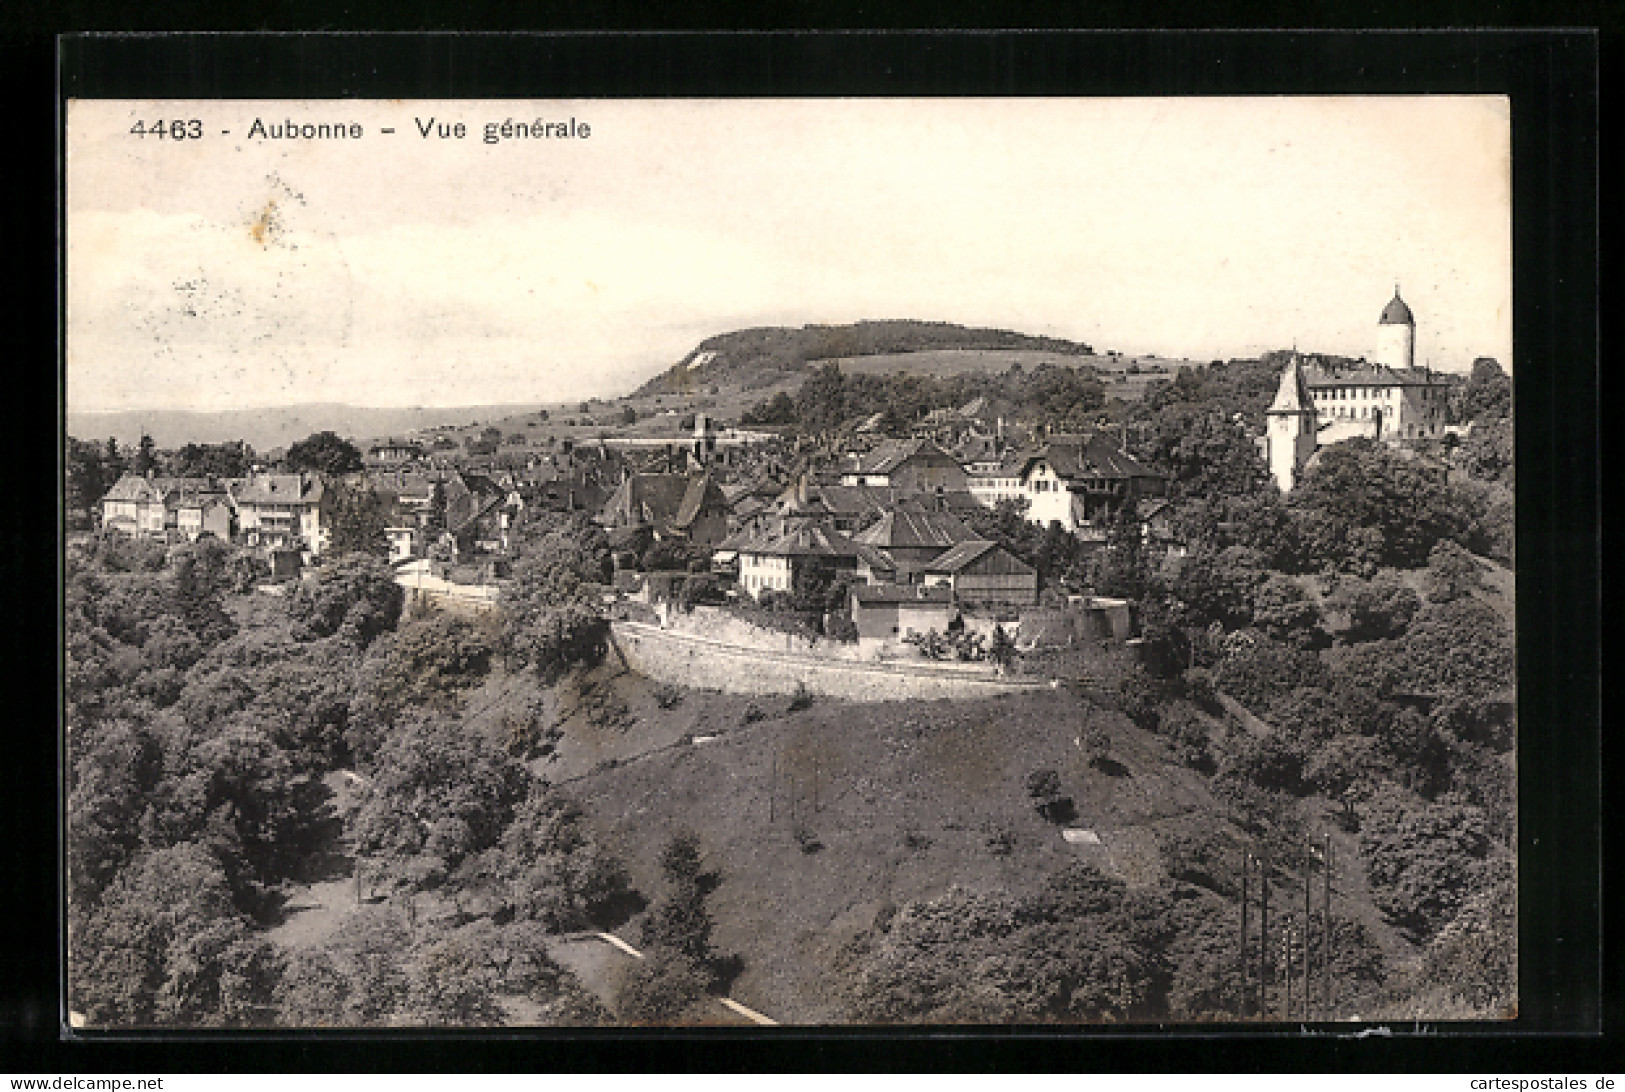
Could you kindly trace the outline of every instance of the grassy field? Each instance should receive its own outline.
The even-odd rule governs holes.
[[[791,713],[786,702],[686,690],[677,707],[638,719],[613,740],[572,722],[558,758],[539,769],[582,804],[597,829],[625,860],[640,891],[659,893],[658,851],[674,830],[696,831],[722,880],[710,900],[718,951],[741,955],[744,968],[730,995],[784,1023],[842,1021],[851,969],[843,966],[843,952],[885,906],[941,894],[954,884],[982,890],[1028,892],[1076,856],[1086,856],[1129,883],[1154,882],[1162,874],[1155,844],[1158,827],[1210,819],[1217,809],[1198,774],[1172,764],[1161,740],[1135,728],[1118,713],[1061,689],[966,702],[859,704],[825,702]],[[1055,768],[1078,813],[1069,825],[1097,831],[1101,845],[1073,845],[1036,812],[1022,787],[1028,771]],[[1105,727],[1117,766],[1110,775],[1088,765],[1075,737],[1086,724]],[[629,674],[608,680],[637,712],[649,683]]]
[[[835,363],[844,371],[862,374],[915,373],[943,377],[963,374],[1000,373],[1017,364],[1030,371],[1047,364],[1063,367],[1093,367],[1100,371],[1107,383],[1108,393],[1127,401],[1140,398],[1146,386],[1153,380],[1171,378],[1181,366],[1196,365],[1194,361],[1146,356],[1081,355],[1031,350],[930,350],[917,352],[846,357],[812,362],[816,365]],[[1136,368],[1135,374],[1128,374],[1129,367]]]

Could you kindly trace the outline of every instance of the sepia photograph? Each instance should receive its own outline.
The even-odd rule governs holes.
[[[1519,1016],[1512,106],[1501,94],[1229,97],[68,100],[63,115],[62,771],[68,1025],[93,1030],[1262,1025],[1511,1022]]]

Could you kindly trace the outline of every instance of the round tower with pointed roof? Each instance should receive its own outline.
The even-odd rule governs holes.
[[[1393,298],[1384,308],[1379,319],[1375,357],[1377,363],[1397,369],[1411,369],[1414,365],[1415,331],[1415,319],[1411,310],[1401,297],[1397,283]]]

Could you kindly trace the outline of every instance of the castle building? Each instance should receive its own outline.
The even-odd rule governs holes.
[[[1448,388],[1429,369],[1415,367],[1415,317],[1396,287],[1394,296],[1379,316],[1375,362],[1339,365],[1321,363],[1305,368],[1295,351],[1283,372],[1277,396],[1267,412],[1267,434],[1261,441],[1272,476],[1284,493],[1289,491],[1316,448],[1359,437],[1390,443],[1437,438],[1444,433]]]
[[[1295,352],[1284,369],[1275,399],[1266,412],[1267,421],[1265,442],[1270,473],[1283,494],[1290,492],[1300,471],[1314,453],[1317,445],[1317,412],[1298,356]]]
[[[1395,295],[1379,316],[1375,363],[1338,367],[1320,365],[1308,369],[1306,377],[1320,425],[1320,446],[1360,436],[1386,442],[1437,438],[1443,434],[1448,389],[1429,369],[1415,367],[1415,318],[1395,287]]]

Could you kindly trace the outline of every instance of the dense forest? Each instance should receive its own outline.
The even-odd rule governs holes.
[[[506,616],[470,621],[434,612],[406,612],[388,566],[363,552],[338,556],[281,599],[253,592],[264,572],[249,554],[208,538],[174,548],[114,535],[83,536],[68,545],[66,587],[70,1006],[93,1025],[331,1025],[500,1023],[497,996],[527,996],[544,1022],[597,1023],[610,1018],[546,953],[545,936],[589,923],[632,894],[614,857],[599,850],[571,802],[535,779],[523,763],[547,743],[539,712],[522,705],[474,729],[460,697],[496,667],[542,681],[602,655],[605,624],[586,601],[585,582],[605,579],[603,536],[580,520],[532,530],[530,554],[516,566],[514,606]],[[361,906],[328,944],[292,949],[269,941],[295,887],[354,872]],[[418,893],[443,912],[402,915]],[[341,813],[337,790],[354,786]]]

